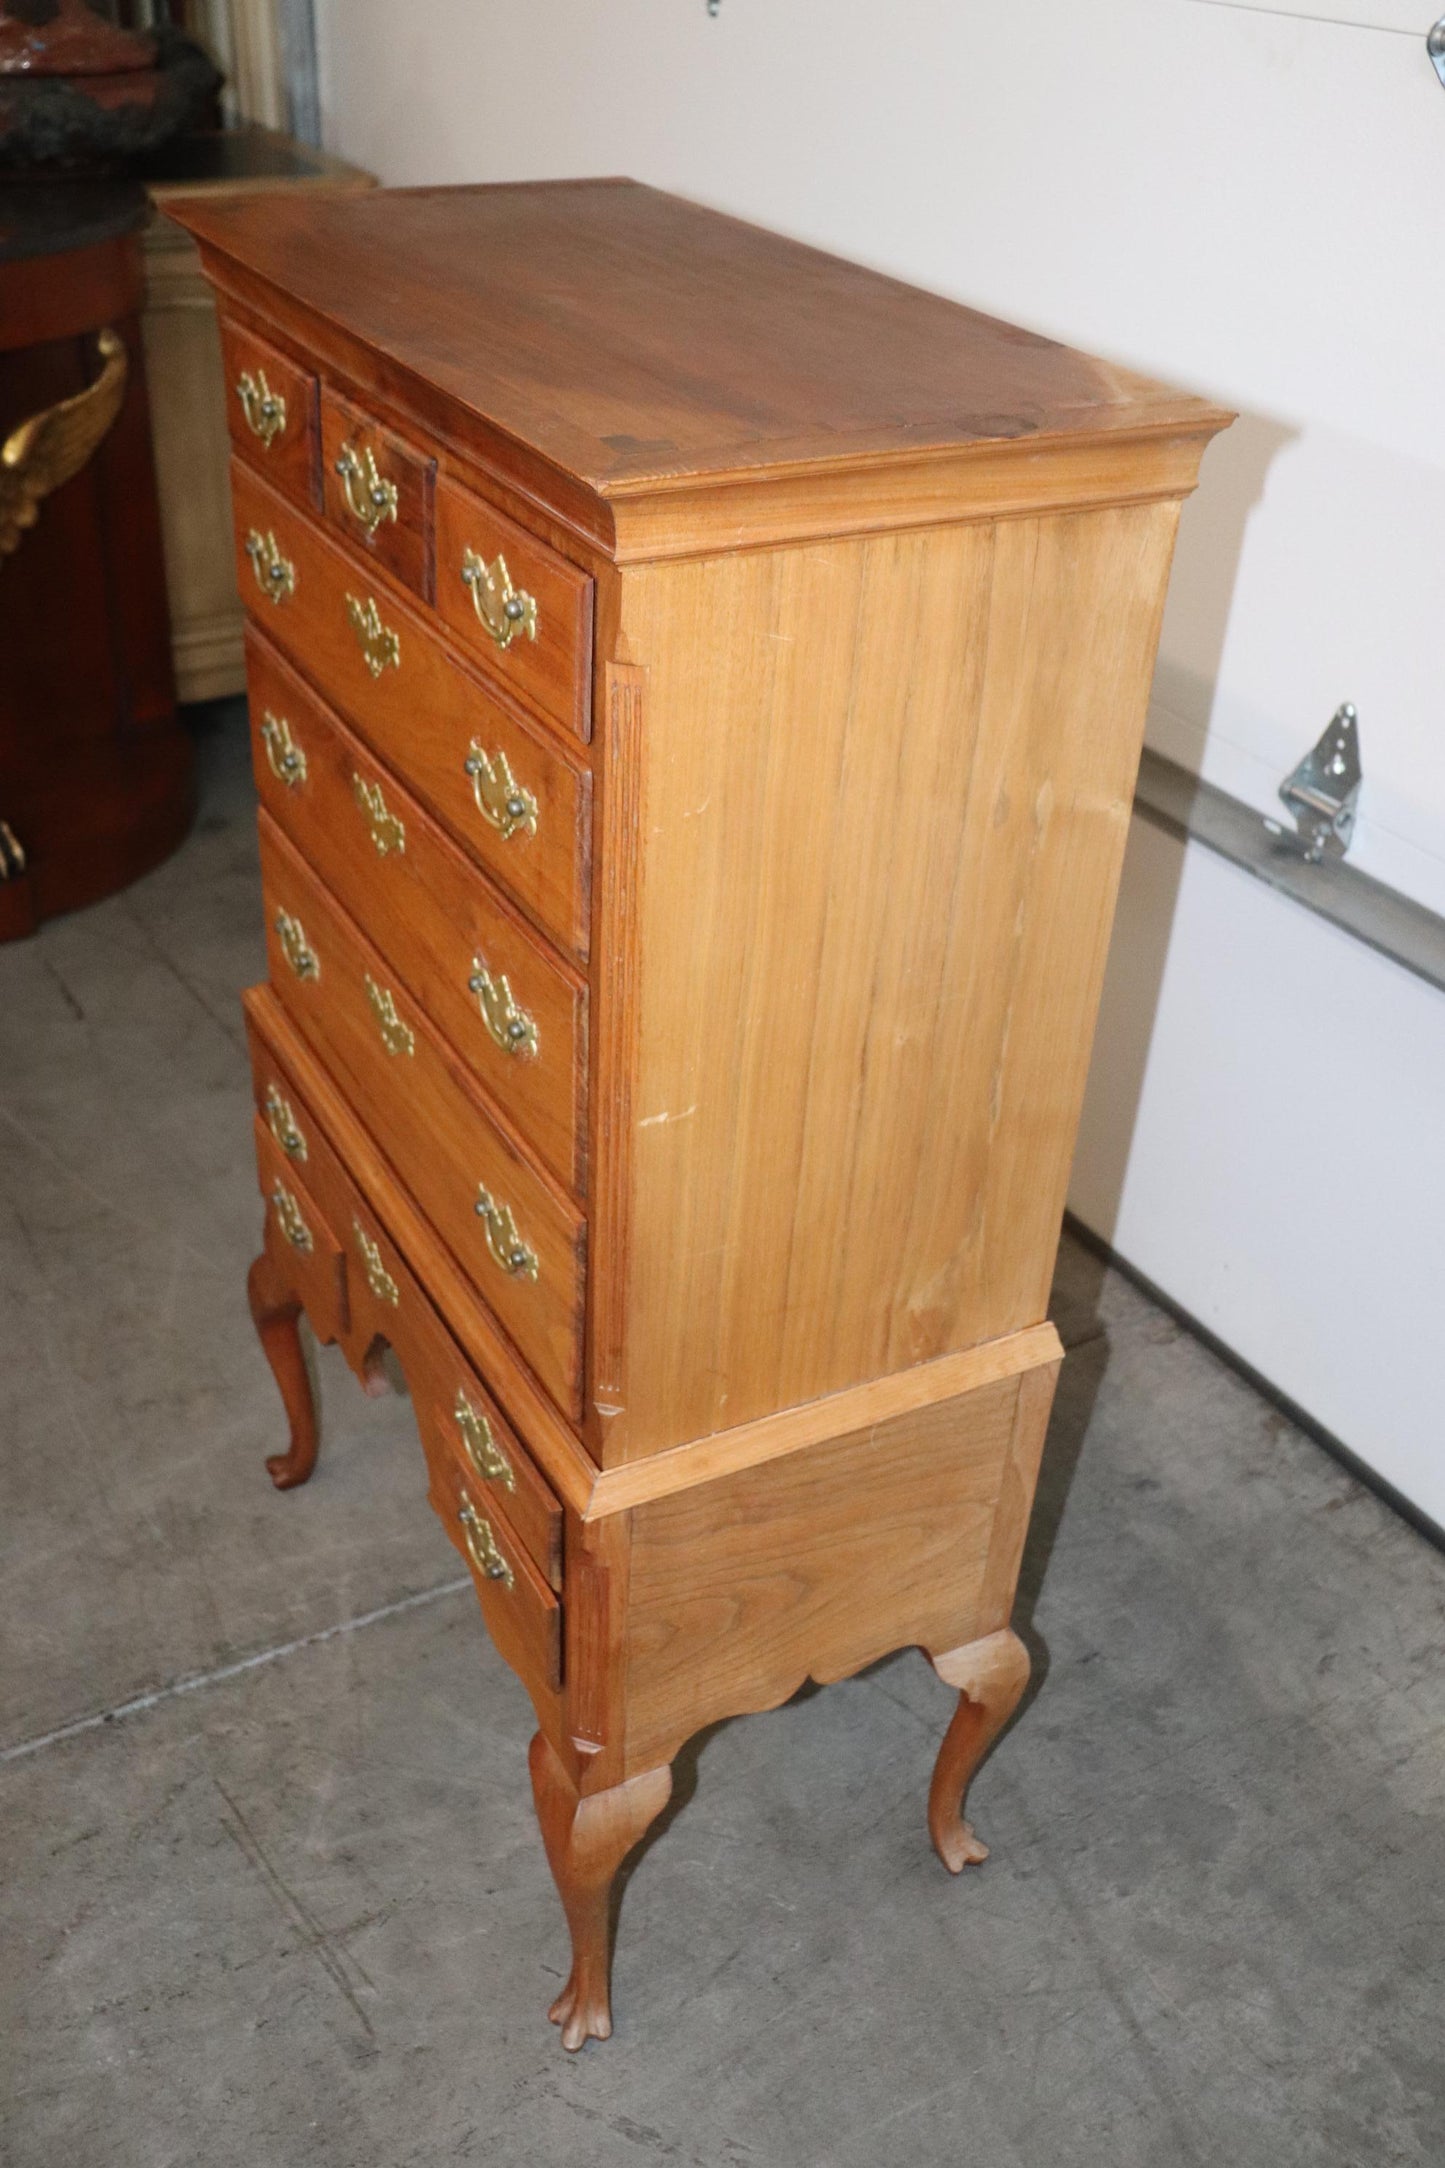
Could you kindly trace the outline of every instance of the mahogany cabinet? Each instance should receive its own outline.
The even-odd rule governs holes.
[[[961,1697],[934,1775],[927,1821],[948,1868],[985,1857],[961,1812],[971,1772],[1020,1697],[1029,1666],[1009,1613],[1061,1348],[1045,1313],[1180,500],[1223,413],[1116,368],[630,182],[572,182],[185,207],[221,305],[263,849],[270,979],[247,997],[266,1232],[250,1298],[291,1419],[279,1486],[311,1473],[317,1431],[296,1330],[303,1312],[373,1387],[388,1345],[410,1380],[432,1502],[472,1572],[486,1625],[536,1705],[531,1779],[575,1959],[552,2013],[569,2048],[609,2032],[608,1916],[615,1871],[669,1797],[671,1760],[691,1732],[916,1644]]]
[[[0,186],[0,941],[30,932],[41,919],[96,901],[146,872],[182,841],[193,814],[192,747],[177,714],[140,324],[142,193],[123,184],[30,182]]]

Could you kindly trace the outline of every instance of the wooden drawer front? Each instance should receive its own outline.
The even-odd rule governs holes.
[[[322,479],[324,508],[328,518],[351,543],[364,550],[425,601],[433,594],[433,500],[437,462],[325,388],[321,400]]]
[[[560,1505],[529,1459],[494,1400],[447,1336],[440,1359],[430,1364],[425,1379],[411,1379],[419,1419],[446,1450],[480,1508],[515,1534],[552,1587],[562,1587],[562,1515]]]
[[[229,320],[221,325],[229,427],[233,444],[240,455],[260,468],[274,485],[304,504],[319,503],[319,436],[317,380],[260,337]]]
[[[255,767],[262,802],[380,948],[411,995],[445,1031],[466,1063],[555,1173],[580,1194],[583,1176],[587,990],[582,978],[558,959],[456,848],[414,798],[317,699],[280,657],[253,632],[248,635],[248,672]]]
[[[472,492],[444,479],[437,490],[437,608],[454,634],[472,650],[483,667],[563,727],[584,739],[589,738],[593,580]]]
[[[427,1441],[433,1501],[454,1544],[469,1567],[489,1631],[502,1657],[527,1683],[554,1691],[560,1686],[562,1659],[562,1613],[560,1604],[489,1497],[450,1459],[439,1454],[434,1441]]]
[[[489,694],[447,655],[424,620],[380,586],[373,587],[360,566],[238,464],[232,469],[239,575],[243,595],[257,622],[538,924],[578,957],[586,954],[590,777]],[[371,665],[352,617],[374,610]],[[273,543],[281,574],[269,575]]]
[[[267,1208],[265,1244],[302,1296],[316,1332],[324,1340],[332,1340],[347,1329],[348,1320],[346,1272],[340,1244],[322,1208],[299,1172],[297,1157],[283,1149],[260,1112],[254,1122],[258,1177]]]
[[[555,1183],[529,1162],[486,1110],[440,1035],[394,980],[384,960],[324,891],[264,811],[260,821],[270,975],[278,994],[326,1063],[336,1071],[384,1151],[548,1392],[575,1420],[579,1415],[584,1222]],[[507,1266],[518,1255],[526,1260],[519,1269]]]
[[[400,1253],[343,1168],[290,1076],[254,1028],[248,1026],[257,1116],[273,1134],[288,1137],[293,1166],[298,1146],[305,1151],[306,1187],[322,1218],[343,1240],[350,1328],[362,1336],[386,1340],[403,1366],[423,1438],[467,1477],[485,1510],[501,1515],[553,1588],[562,1587],[562,1511],[557,1499],[491,1392],[462,1352]]]

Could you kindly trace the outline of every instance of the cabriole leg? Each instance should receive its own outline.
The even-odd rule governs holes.
[[[568,1922],[574,1959],[568,1981],[548,2013],[561,2028],[564,2048],[578,2050],[588,2038],[610,2038],[611,1897],[615,1876],[625,1858],[665,1806],[673,1789],[670,1766],[647,1772],[608,1790],[580,1797],[548,1740],[540,1732],[533,1738],[529,1759],[536,1808],[547,1856]]]
[[[319,1429],[312,1387],[299,1332],[301,1304],[283,1280],[269,1254],[264,1250],[254,1261],[248,1274],[248,1299],[256,1329],[281,1394],[290,1429],[289,1451],[266,1459],[266,1468],[278,1490],[294,1487],[309,1479],[317,1458]]]
[[[962,1813],[969,1783],[992,1743],[1015,1710],[1031,1671],[1025,1645],[1008,1629],[930,1659],[940,1678],[960,1691],[960,1701],[941,1746],[930,1789],[928,1816],[930,1835],[941,1861],[953,1873],[988,1858],[988,1847],[977,1838]]]

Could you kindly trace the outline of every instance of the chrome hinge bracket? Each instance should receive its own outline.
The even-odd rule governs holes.
[[[1266,815],[1265,826],[1274,835],[1299,850],[1308,863],[1320,863],[1327,852],[1340,858],[1347,852],[1352,837],[1362,783],[1357,712],[1352,702],[1340,705],[1319,740],[1281,784],[1278,795],[1297,821],[1294,833]]]

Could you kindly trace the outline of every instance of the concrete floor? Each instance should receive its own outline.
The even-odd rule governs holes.
[[[951,1883],[925,1843],[924,1789],[952,1699],[915,1654],[708,1735],[680,1767],[680,1800],[634,1868],[623,1905],[613,2042],[568,2059],[543,2011],[565,1970],[564,1929],[529,1809],[526,1697],[492,1653],[424,1492],[404,1401],[368,1402],[323,1352],[329,1428],[316,1480],[280,1498],[261,1472],[280,1409],[247,1320],[242,1281],[259,1229],[237,990],[263,968],[244,741],[233,720],[204,738],[204,810],[183,853],[129,893],[0,952],[0,1377],[4,1408],[3,1674],[0,1678],[0,2159],[10,2168],[411,2168],[434,2163],[709,2168],[1313,2168],[1444,2161],[1445,1561],[1127,1284],[1066,1243],[1055,1310],[1070,1344],[1021,1602],[1040,1687],[976,1784],[972,1811],[995,1857]]]

